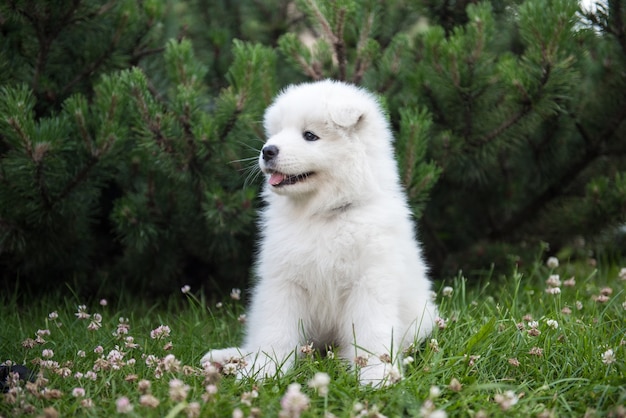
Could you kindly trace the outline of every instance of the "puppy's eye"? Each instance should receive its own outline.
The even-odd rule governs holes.
[[[307,141],[316,141],[320,138],[319,137],[310,131],[305,131],[303,134],[303,138]]]

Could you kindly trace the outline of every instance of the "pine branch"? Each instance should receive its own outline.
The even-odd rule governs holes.
[[[129,61],[132,65],[138,65],[139,61],[144,58],[144,57],[161,53],[167,48],[163,47],[159,47],[157,48],[148,48],[139,50],[134,52]]]
[[[344,35],[345,22],[346,10],[342,7],[338,12],[337,23],[335,33],[336,33],[335,40],[333,44],[336,52],[339,69],[339,80],[346,80],[346,70],[347,62],[346,47],[343,35]]]
[[[87,150],[89,150],[90,154],[94,156],[95,150],[93,144],[93,140],[91,136],[88,131],[84,117],[83,112],[78,112],[74,115],[82,138],[85,144]]]
[[[91,170],[95,167],[99,160],[96,156],[90,156],[87,161],[87,163],[74,177],[65,187],[62,191],[51,203],[51,207],[55,205],[69,196],[69,194],[87,179]]]
[[[71,192],[88,179],[90,173],[100,160],[101,156],[108,151],[115,141],[115,135],[110,133],[100,148],[93,148],[93,144],[84,124],[83,118],[77,116],[77,121],[84,140],[88,143],[90,152],[87,163],[64,188],[60,194],[55,199],[51,201],[51,206],[55,205],[66,198]],[[106,124],[111,123],[115,117],[115,111],[117,107],[117,96],[113,95],[111,99],[111,103],[107,112]]]
[[[24,17],[29,21],[35,32],[39,45],[31,87],[33,91],[37,91],[39,86],[39,80],[47,64],[47,59],[52,45],[60,33],[68,23],[80,5],[81,0],[73,0],[69,8],[58,21],[54,21],[52,25],[48,25],[49,21],[49,16],[39,16],[24,9],[18,8],[17,2],[11,0],[9,4],[13,11]]]
[[[52,205],[47,186],[44,179],[44,166],[43,161],[38,161],[35,165],[35,180],[43,202],[45,208],[50,209]]]
[[[322,79],[323,75],[319,66],[315,67],[308,64],[304,58],[296,52],[294,52],[293,56],[307,76],[314,80],[318,80]]]
[[[624,6],[621,0],[608,1],[608,12],[604,6],[600,6],[599,10],[595,12],[588,12],[583,15],[594,25],[596,25],[604,32],[613,35],[617,40],[624,55],[626,55],[626,32],[622,15],[623,14],[622,10]]]
[[[521,210],[507,220],[499,227],[489,232],[488,238],[498,240],[511,235],[516,230],[521,229],[526,224],[536,217],[539,212],[546,207],[549,203],[562,196],[564,192],[577,180],[579,174],[593,162],[598,157],[603,155],[602,150],[606,141],[618,130],[620,126],[626,119],[626,109],[622,109],[617,116],[612,122],[602,133],[595,142],[581,124],[576,121],[575,126],[586,144],[586,149],[582,157],[562,173],[560,177],[541,193],[533,199]]]
[[[362,57],[363,48],[364,49],[371,34],[372,29],[375,16],[374,11],[369,14],[363,29],[361,31],[359,39],[357,46],[357,59],[355,64],[355,68],[353,76],[353,83],[357,85],[361,82],[365,72],[369,68],[371,61]]]
[[[611,9],[609,13],[610,18],[614,21],[610,31],[617,39],[620,45],[623,54],[626,55],[626,36],[625,23],[622,19],[623,14],[625,5],[622,4],[622,0],[613,0],[608,2]]]
[[[20,138],[24,146],[27,155],[33,162],[35,166],[35,183],[37,184],[44,207],[47,209],[51,208],[52,204],[50,196],[44,178],[44,168],[43,160],[49,148],[48,143],[39,143],[34,146],[31,139],[26,133],[17,119],[10,117],[8,120],[9,125],[13,128]]]
[[[599,155],[595,148],[588,148],[583,156],[577,162],[573,164],[554,182],[541,193],[534,198],[523,208],[503,223],[498,227],[489,232],[487,237],[492,240],[499,240],[513,235],[514,231],[520,229],[526,224],[535,218],[541,210],[554,200],[562,195],[563,191],[568,189],[571,184],[576,180],[581,171],[594,161]]]
[[[13,117],[6,119],[9,124],[15,131],[18,135],[25,148],[27,154],[32,160],[33,152],[32,141],[23,129],[21,125],[18,120]]]
[[[346,81],[346,67],[347,63],[346,46],[343,38],[343,34],[345,26],[346,9],[344,8],[337,9],[337,23],[334,31],[332,27],[317,5],[316,1],[312,0],[308,0],[307,2],[314,14],[321,27],[324,34],[330,41],[332,43],[335,53],[339,69],[339,80]],[[309,75],[319,73],[321,71],[306,71]],[[300,58],[298,62],[302,65]],[[321,77],[315,78],[316,79],[322,78]]]
[[[145,125],[152,134],[155,141],[159,147],[168,153],[173,152],[173,147],[161,130],[160,121],[152,119],[146,102],[140,90],[136,87],[131,91],[137,101],[142,119]]]
[[[91,63],[85,66],[85,68],[61,89],[61,95],[64,95],[83,79],[92,74],[110,57],[115,50],[120,40],[123,29],[125,27],[128,20],[128,15],[123,14],[120,22],[106,50],[95,60]]]
[[[522,104],[522,108],[517,112],[511,116],[490,132],[477,141],[473,141],[477,145],[483,145],[490,142],[505,132],[530,113],[533,109],[532,102],[540,99],[543,94],[543,90],[550,78],[551,72],[551,64],[545,61],[542,70],[542,75],[538,89],[532,100],[527,93],[518,82],[516,85],[521,92],[523,97]]]
[[[238,105],[231,115],[228,120],[225,124],[220,132],[219,138],[223,140],[227,137],[234,128],[243,110],[242,106]]]

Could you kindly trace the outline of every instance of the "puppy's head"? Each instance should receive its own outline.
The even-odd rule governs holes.
[[[376,184],[375,160],[380,157],[389,159],[391,138],[386,120],[375,98],[363,90],[349,84],[326,80],[318,82],[290,86],[279,95],[265,113],[264,123],[268,139],[259,156],[259,164],[267,179],[266,188],[277,194],[301,199],[315,196],[316,200],[323,200],[325,205],[344,205],[350,203]]]

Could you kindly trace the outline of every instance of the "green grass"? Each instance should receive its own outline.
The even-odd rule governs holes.
[[[281,401],[290,383],[297,382],[310,402],[302,417],[330,414],[338,417],[371,416],[445,416],[488,416],[624,416],[626,401],[626,282],[619,278],[619,266],[605,267],[595,272],[584,266],[563,265],[553,270],[537,265],[528,274],[513,273],[508,277],[470,286],[461,276],[447,283],[454,289],[450,296],[443,296],[443,284],[437,293],[441,317],[447,320],[445,328],[439,329],[412,355],[415,361],[406,367],[404,378],[397,384],[380,390],[361,386],[344,362],[337,359],[322,358],[318,352],[299,360],[295,368],[282,377],[261,384],[251,381],[237,381],[231,377],[206,375],[197,363],[207,349],[234,345],[240,340],[242,327],[237,318],[245,311],[240,301],[228,300],[219,308],[191,294],[177,293],[166,303],[149,306],[139,298],[124,297],[100,307],[97,300],[86,307],[91,319],[77,319],[77,306],[84,302],[72,296],[46,298],[21,306],[16,296],[0,296],[0,362],[10,361],[40,371],[45,380],[11,389],[10,394],[0,395],[0,417],[28,414],[54,416],[116,416],[116,401],[126,396],[134,408],[128,416],[194,416],[189,404],[199,409],[201,416],[231,417],[237,408],[246,416],[279,416]],[[552,272],[560,275],[562,281],[575,276],[575,286],[561,285],[561,294],[547,294],[545,281]],[[307,385],[317,371],[330,375],[329,393],[323,397]],[[145,363],[148,355],[161,359],[171,353],[181,364],[159,372]],[[140,405],[140,380],[150,381],[149,393],[160,402],[156,407]],[[170,384],[174,378],[189,386],[185,401],[170,399]],[[45,343],[26,349],[22,344],[28,338],[35,339],[38,330],[49,330]],[[153,340],[150,333],[160,325],[170,326],[170,336]],[[45,349],[54,351],[49,368],[39,364]],[[128,334],[116,335],[120,317],[128,319]],[[96,312],[103,316],[100,329],[87,329]],[[124,353],[120,363],[101,360],[114,355],[113,349]],[[606,302],[595,301],[605,287],[612,290]],[[206,385],[214,383],[218,393],[206,396]],[[537,322],[538,336],[529,334],[531,320]],[[138,347],[127,348],[125,339],[131,335]],[[95,381],[85,376],[99,364]],[[84,397],[73,396],[74,388],[84,388]],[[614,361],[606,361],[606,351],[612,349]],[[550,327],[548,320],[558,321],[558,328]],[[58,312],[58,319],[50,319],[49,313]],[[100,345],[103,354],[93,352]],[[502,399],[514,399],[508,406]]]

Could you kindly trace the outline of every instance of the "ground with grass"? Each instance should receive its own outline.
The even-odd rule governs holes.
[[[419,349],[404,356],[404,378],[383,390],[359,385],[354,374],[344,362],[304,347],[295,368],[281,377],[260,384],[253,381],[238,381],[228,374],[231,368],[202,367],[197,363],[207,349],[235,345],[240,340],[245,314],[240,292],[235,290],[222,302],[208,302],[191,289],[183,288],[165,304],[152,305],[123,296],[119,301],[96,300],[86,306],[74,296],[52,296],[24,305],[17,296],[0,295],[0,361],[3,366],[23,365],[36,373],[27,383],[11,373],[3,383],[5,393],[0,396],[0,417],[30,414],[37,416],[142,416],[290,417],[503,416],[626,416],[626,270],[616,266],[576,266],[550,259],[546,265],[536,265],[530,271],[470,284],[461,276],[437,287],[435,296],[440,306],[439,328]]]

